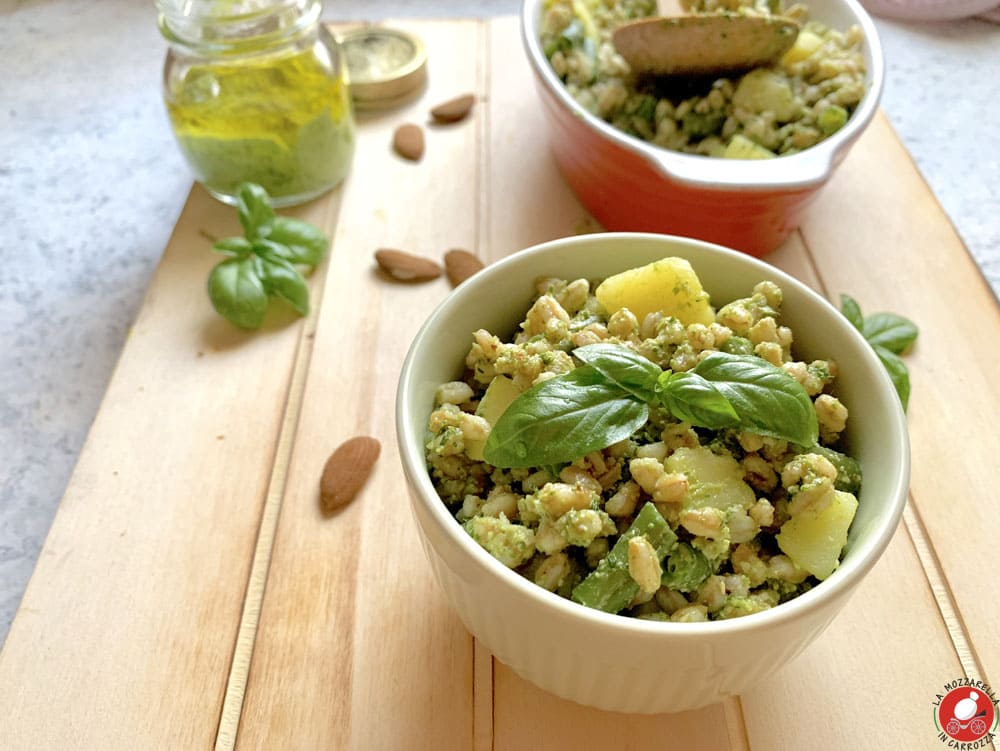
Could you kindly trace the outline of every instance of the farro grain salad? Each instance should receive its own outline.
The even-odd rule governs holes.
[[[538,281],[536,298],[509,342],[484,329],[474,332],[463,379],[438,386],[425,454],[435,489],[469,535],[495,558],[539,586],[598,610],[646,619],[688,622],[731,618],[766,610],[805,592],[836,570],[857,505],[861,474],[858,462],[836,449],[849,414],[834,392],[838,366],[831,360],[798,361],[793,354],[793,333],[781,320],[782,291],[768,280],[747,289],[749,295],[715,309],[688,261],[668,258],[597,281],[546,278]]]
[[[624,132],[667,149],[716,157],[763,158],[792,154],[815,145],[843,127],[865,93],[865,63],[862,55],[863,35],[858,25],[839,31],[809,19],[808,6],[797,3],[784,9],[782,0],[684,0],[688,11],[714,13],[779,14],[803,25],[794,46],[778,62],[741,74],[709,80],[637,80],[610,40],[614,29],[622,23],[656,14],[656,0],[547,0],[541,27],[540,43],[554,71],[581,106]]]

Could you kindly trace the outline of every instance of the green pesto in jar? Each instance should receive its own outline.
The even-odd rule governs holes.
[[[295,49],[229,60],[225,58],[190,67],[167,93],[167,108],[177,141],[198,180],[210,191],[223,197],[235,195],[240,182],[252,182],[262,185],[278,205],[307,200],[336,185],[346,176],[354,151],[353,116],[348,88],[341,72],[334,76],[312,49]]]

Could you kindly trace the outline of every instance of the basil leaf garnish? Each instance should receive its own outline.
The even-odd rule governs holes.
[[[847,294],[841,294],[840,298],[841,302],[841,312],[858,331],[862,331],[864,322],[860,307],[856,300]]]
[[[739,416],[726,397],[715,385],[697,373],[689,372],[666,372],[661,375],[658,382],[658,391],[660,400],[673,416],[697,426],[715,429],[731,427],[739,423]]]
[[[264,188],[254,183],[244,183],[239,186],[237,197],[237,207],[239,220],[247,238],[251,240],[266,235],[266,231],[260,232],[273,221],[275,217],[268,194]]]
[[[654,402],[657,380],[663,371],[654,363],[643,356],[624,346],[605,343],[598,343],[577,348],[571,353],[576,357],[599,372],[609,380],[645,402]]]
[[[287,301],[301,315],[307,315],[309,311],[309,301],[308,288],[305,281],[296,269],[288,262],[280,258],[270,258],[262,257],[259,264],[260,274],[265,290],[270,294],[276,295]]]
[[[238,190],[237,207],[240,222],[246,236],[225,238],[213,244],[213,250],[233,257],[216,266],[209,278],[209,294],[213,305],[219,313],[237,326],[251,329],[260,327],[266,313],[269,296],[277,296],[287,301],[301,316],[309,313],[308,287],[297,266],[307,266],[311,270],[322,261],[329,247],[329,240],[319,228],[300,220],[275,215],[265,188],[252,183],[243,183]]]
[[[877,313],[865,317],[861,331],[864,336],[874,346],[881,346],[898,355],[905,351],[917,339],[918,331],[915,325],[905,317],[890,313]]]
[[[710,381],[727,399],[739,417],[739,424],[743,429],[804,445],[811,445],[818,440],[818,424],[813,404],[803,386],[784,371],[759,357],[734,355],[721,352],[712,352],[690,371]]]
[[[904,411],[907,409],[910,392],[910,382],[908,369],[899,356],[884,346],[873,344],[873,349],[887,371],[899,397]]]
[[[221,262],[212,270],[208,282],[208,288],[210,299],[217,312],[239,327],[250,329],[260,328],[267,310],[268,298],[256,268],[256,260],[253,255],[243,258],[235,258]]]
[[[314,267],[320,263],[326,254],[329,246],[329,239],[320,229],[306,222],[292,218],[279,216],[274,218],[267,236],[268,240],[281,246],[285,249],[285,259],[294,264],[300,264]]]
[[[267,239],[256,239],[251,244],[252,251],[259,257],[272,259],[287,260],[287,248],[279,244]]]
[[[629,437],[648,420],[648,405],[637,400],[625,389],[606,378],[595,368],[585,365],[565,374],[544,381],[519,395],[508,407],[492,429],[484,448],[484,458],[490,464],[501,468],[530,467],[568,462]]]
[[[841,294],[841,308],[843,313],[868,341],[888,372],[898,394],[905,412],[907,408],[910,391],[910,384],[908,368],[898,355],[903,353],[917,338],[918,330],[915,324],[907,318],[891,313],[877,313],[866,317],[862,316],[859,304],[850,296]]]
[[[225,254],[238,257],[244,257],[250,254],[253,249],[253,245],[247,239],[240,237],[230,237],[217,241],[213,246],[213,250]]]

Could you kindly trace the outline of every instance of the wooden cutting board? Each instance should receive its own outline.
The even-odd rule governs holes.
[[[334,239],[330,258],[312,279],[314,313],[304,321],[273,320],[255,335],[237,332],[212,313],[203,285],[214,258],[208,238],[239,233],[234,212],[194,187],[136,321],[0,657],[0,747],[16,749],[548,749],[581,748],[774,749],[937,748],[932,703],[944,684],[960,677],[1000,681],[1000,620],[994,590],[1000,399],[994,364],[1000,359],[1000,307],[883,115],[877,117],[791,239],[768,259],[833,298],[850,292],[867,312],[893,310],[917,321],[922,337],[908,360],[913,383],[909,420],[913,446],[912,489],[904,521],[887,552],[842,614],[811,648],[756,691],[699,711],[648,718],[601,712],[556,699],[521,680],[472,639],[442,600],[421,553],[395,445],[393,407],[398,369],[420,322],[451,289],[445,279],[419,285],[394,284],[376,273],[371,253],[380,246],[397,247],[438,258],[451,247],[468,248],[490,262],[536,242],[599,228],[565,187],[549,155],[544,127],[514,20],[400,23],[422,37],[430,50],[428,90],[408,107],[361,120],[353,172],[341,190],[291,213],[325,227]],[[342,441],[361,432],[381,438],[383,453],[361,497],[332,519],[319,514],[316,483],[326,457]],[[427,123],[429,106],[469,90],[479,97],[472,118],[455,126],[426,128],[427,152],[420,164],[402,161],[390,151],[392,129],[404,121]]]

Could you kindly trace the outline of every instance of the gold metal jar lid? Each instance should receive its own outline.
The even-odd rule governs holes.
[[[352,95],[357,109],[383,109],[399,104],[422,87],[426,80],[426,50],[421,40],[413,35],[396,29],[378,26],[368,26],[343,33],[340,40],[347,64]]]

